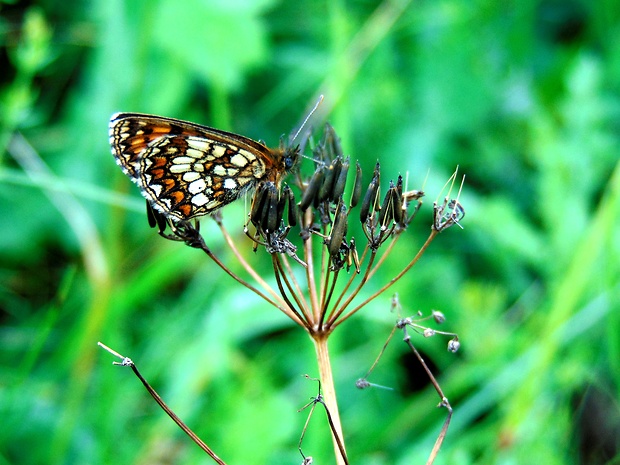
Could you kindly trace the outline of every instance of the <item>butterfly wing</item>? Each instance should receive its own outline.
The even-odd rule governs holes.
[[[243,136],[175,119],[132,113],[120,113],[113,116],[110,122],[110,141],[114,157],[123,170],[141,189],[142,193],[156,209],[177,220],[186,220],[208,214],[236,199],[263,178],[269,172],[273,171],[275,152],[263,145]]]

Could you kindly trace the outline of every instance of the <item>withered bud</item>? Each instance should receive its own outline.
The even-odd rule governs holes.
[[[365,223],[371,213],[371,208],[373,213],[376,205],[379,194],[380,174],[380,166],[379,162],[377,162],[373,176],[365,195],[360,208],[360,222]]]
[[[413,190],[402,193],[402,197],[404,202],[408,202],[422,198],[425,194],[424,191],[420,190]]]
[[[436,333],[434,329],[430,328],[426,328],[423,333],[424,337],[426,337],[426,338],[434,336]]]
[[[444,323],[446,319],[444,314],[440,311],[436,310],[432,310],[432,316],[436,323],[440,324]]]
[[[329,239],[328,249],[330,256],[334,257],[338,256],[342,244],[347,231],[348,222],[347,209],[345,205],[341,203],[340,207],[337,211],[335,216],[333,225]]]
[[[324,176],[325,166],[319,166],[314,173],[307,186],[303,193],[302,198],[299,204],[299,208],[304,211],[312,204],[322,184]]]
[[[456,336],[448,342],[448,351],[455,353],[459,350],[460,346],[460,341],[459,341],[457,336]]]
[[[400,310],[401,308],[400,300],[399,297],[398,293],[396,293],[392,296],[391,301],[390,312],[394,312],[396,310]]]
[[[356,162],[356,168],[355,181],[350,203],[350,209],[354,208],[358,204],[361,197],[362,191],[362,172],[361,167],[358,160]]]
[[[355,382],[355,386],[359,389],[365,389],[371,386],[371,384],[364,378],[360,378]]]

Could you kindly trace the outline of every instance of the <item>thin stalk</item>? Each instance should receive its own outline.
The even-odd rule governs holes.
[[[336,270],[333,275],[333,280],[332,278],[331,284],[328,295],[327,295],[324,303],[323,304],[323,305],[320,322],[319,324],[322,326],[325,316],[328,307],[334,292],[335,287],[339,274],[340,270]]]
[[[300,301],[297,293],[290,283],[286,273],[284,271],[280,258],[278,254],[272,254],[272,261],[274,269],[274,273],[278,282],[278,286],[282,296],[286,301],[293,312],[301,319],[307,321],[308,316],[303,306]],[[295,302],[296,306],[292,304],[282,284],[282,279],[289,293],[291,294]],[[304,316],[303,319],[299,312],[300,311]]]
[[[433,229],[426,241],[412,260],[402,271],[372,295],[349,312],[337,322],[340,324],[356,312],[369,303],[384,292],[399,280],[419,260],[432,241],[439,232]]]
[[[248,263],[235,245],[232,238],[223,224],[222,221],[216,220],[216,222],[220,228],[226,242],[233,252],[235,256],[242,266],[257,283],[276,300],[284,307],[284,302],[271,286],[264,280],[261,277],[252,266]]]
[[[300,306],[304,315],[309,309],[308,303],[305,297],[304,293],[301,289],[299,282],[294,273],[287,256],[284,254],[280,254],[281,260],[295,288],[295,292],[301,301]]]
[[[394,247],[396,243],[400,236],[401,235],[398,235],[394,237],[393,238],[388,245],[386,250],[384,251],[379,259],[369,274],[368,279],[371,279],[372,277],[380,267],[386,259]]]
[[[316,288],[313,251],[313,235],[308,232],[309,236],[306,240],[303,241],[304,253],[304,261],[307,263],[306,274],[308,286],[309,296],[313,312],[318,318],[319,312],[319,303]],[[310,208],[305,212],[304,223],[305,226],[311,225],[312,221],[312,212]]]
[[[281,275],[281,271],[277,265],[277,260],[272,256],[272,262],[277,284],[280,292],[287,305],[291,312],[286,313],[287,315],[301,326],[305,327],[308,330],[310,330],[309,324],[306,321],[297,311],[295,307],[288,297],[284,288],[282,284]]]
[[[272,300],[266,295],[258,289],[244,280],[227,267],[209,248],[202,239],[199,248],[205,253],[227,274],[242,285],[262,298],[267,302],[287,315],[291,313],[285,308],[286,302],[283,301],[281,297],[276,294],[275,295],[277,301]]]
[[[322,246],[321,249],[321,264],[320,275],[319,279],[320,285],[319,293],[321,297],[320,307],[317,309],[316,316],[316,323],[319,323],[321,320],[321,315],[323,312],[323,307],[327,285],[329,278],[329,273],[328,269],[330,258],[327,251],[327,247]],[[327,236],[326,235],[326,227],[323,227],[323,237]]]
[[[216,462],[220,465],[226,465],[224,461],[216,455],[214,451],[205,443],[178,417],[167,405],[141,374],[132,360],[122,355],[100,342],[98,342],[98,345],[112,354],[120,358],[123,362],[112,362],[116,365],[125,366],[129,366],[152,397],[165,412],[191,439]]]
[[[331,325],[335,324],[336,321],[361,290],[367,281],[373,264],[376,257],[376,252],[372,251],[370,256],[366,272],[361,281],[354,290],[345,301],[342,305],[329,319],[328,324]],[[340,322],[337,323],[340,324]]]

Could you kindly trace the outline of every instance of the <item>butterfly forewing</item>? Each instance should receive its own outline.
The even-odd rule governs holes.
[[[186,220],[210,213],[231,202],[261,181],[273,181],[279,186],[282,177],[291,166],[291,159],[297,155],[296,150],[271,149],[247,137],[183,121],[161,117],[131,113],[121,113],[113,116],[110,122],[110,140],[113,154],[123,170],[141,189],[142,193],[156,209],[175,220]]]

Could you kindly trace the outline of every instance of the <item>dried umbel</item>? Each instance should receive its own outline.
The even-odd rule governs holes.
[[[269,181],[259,183],[254,191],[245,231],[252,240],[255,250],[263,248],[271,257],[277,292],[262,277],[258,282],[270,296],[266,299],[301,325],[311,334],[327,333],[396,283],[416,262],[436,234],[460,222],[464,215],[464,209],[458,200],[446,198],[442,203],[435,202],[430,236],[417,254],[405,260],[396,256],[403,266],[401,272],[354,306],[354,300],[394,249],[395,244],[419,212],[424,194],[423,190],[409,190],[400,174],[390,181],[386,192],[381,191],[381,166],[377,161],[368,181],[364,182],[362,170],[359,163],[352,164],[349,157],[344,157],[339,139],[331,126],[326,124],[323,137],[312,150],[313,172],[304,177],[299,171],[292,176],[291,185]],[[179,221],[149,207],[149,222],[166,238],[185,241],[190,246],[204,249],[214,258],[200,234],[197,222]],[[220,216],[216,213],[215,218],[239,259],[243,255],[222,224]],[[216,259],[219,265],[240,282],[265,298],[264,293],[231,272],[220,260]],[[241,262],[251,276],[257,278],[258,274],[245,259]],[[303,266],[303,273],[297,272],[294,267]],[[359,235],[355,239],[352,230]]]

